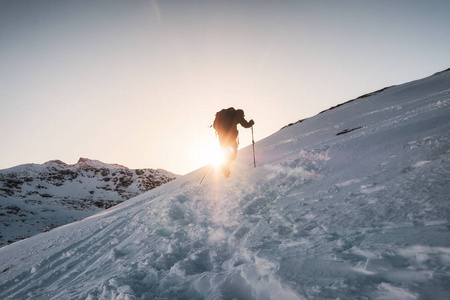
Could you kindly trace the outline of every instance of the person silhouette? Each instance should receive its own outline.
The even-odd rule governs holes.
[[[226,160],[222,168],[223,173],[227,178],[231,173],[230,168],[230,164],[236,159],[237,155],[238,144],[239,144],[238,138],[239,132],[237,129],[238,124],[245,128],[250,128],[256,123],[252,120],[248,121],[245,120],[245,115],[243,109],[237,109],[237,110],[231,107],[227,109],[223,109],[217,113],[213,125],[219,139],[219,144],[225,154]]]

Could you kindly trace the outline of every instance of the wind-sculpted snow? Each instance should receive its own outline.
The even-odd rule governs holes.
[[[31,238],[0,249],[0,298],[8,299],[450,299],[450,293],[450,184],[450,72],[444,72],[422,80],[393,87],[368,97],[362,98],[286,128],[255,144],[258,168],[253,168],[252,148],[242,149],[232,167],[232,176],[227,179],[211,169],[201,186],[200,181],[208,166],[148,192],[95,216]],[[359,128],[336,136],[345,129]]]

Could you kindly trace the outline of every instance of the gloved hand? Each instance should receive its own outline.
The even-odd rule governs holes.
[[[252,118],[249,122],[252,127],[255,123]]]

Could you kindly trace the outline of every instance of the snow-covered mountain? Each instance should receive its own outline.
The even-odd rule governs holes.
[[[0,247],[52,228],[70,223],[92,215],[172,180],[177,176],[164,170],[144,169],[131,170],[123,166],[115,164],[108,164],[95,160],[80,158],[76,164],[70,165],[58,160],[50,161],[43,164],[27,164],[0,171]]]
[[[256,143],[257,168],[253,167],[252,147],[242,149],[232,167],[231,178],[224,178],[217,172],[209,171],[201,186],[199,182],[209,167],[205,167],[138,196],[104,212],[78,222],[43,233],[0,249],[0,297],[4,299],[327,299],[450,299],[450,69],[424,79],[392,87],[345,104],[288,127]]]

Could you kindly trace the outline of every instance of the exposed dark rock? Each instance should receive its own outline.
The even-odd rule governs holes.
[[[355,127],[357,128],[347,129],[346,129],[336,134],[336,135],[340,135],[348,133],[361,128],[363,127]]]
[[[283,129],[302,122],[307,119],[302,119],[296,122],[292,123],[291,123],[285,126],[280,129],[281,131]]]

